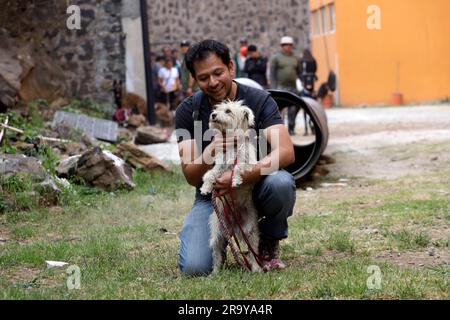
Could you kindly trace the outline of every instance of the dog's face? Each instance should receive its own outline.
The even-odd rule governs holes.
[[[226,101],[217,105],[213,112],[211,113],[209,121],[209,127],[212,128],[217,129],[223,133],[227,131],[232,131],[237,129],[241,129],[245,131],[254,126],[254,117],[253,113],[251,109],[243,105],[242,101]]]

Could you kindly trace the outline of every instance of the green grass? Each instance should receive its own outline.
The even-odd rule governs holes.
[[[19,225],[12,227],[11,232],[13,236],[13,238],[17,240],[21,240],[30,238],[35,235],[35,230],[32,226],[28,225]]]
[[[132,191],[104,192],[84,186],[75,185],[61,194],[59,208],[14,209],[0,214],[0,236],[9,240],[0,244],[0,299],[435,299],[450,299],[449,265],[401,266],[391,261],[382,261],[376,258],[378,254],[392,251],[408,252],[434,246],[439,250],[449,250],[450,237],[444,234],[438,240],[432,237],[432,228],[446,230],[448,222],[449,199],[433,190],[448,188],[448,183],[441,176],[427,177],[420,181],[415,181],[414,188],[393,193],[394,189],[402,190],[405,180],[386,181],[361,181],[362,186],[336,198],[332,190],[321,190],[312,198],[311,194],[300,190],[294,215],[289,219],[289,236],[281,245],[283,259],[288,265],[287,269],[268,273],[252,274],[239,270],[230,254],[225,268],[216,275],[205,277],[186,277],[180,274],[177,265],[179,242],[177,235],[193,201],[194,190],[187,185],[179,168],[175,167],[172,174],[158,172],[148,173],[137,171],[134,177],[137,187]],[[65,269],[59,270],[45,269],[45,260],[64,261],[81,269],[81,290],[67,290]],[[367,269],[373,265],[379,266],[381,277],[381,289],[368,289],[367,282],[371,274]],[[17,193],[26,192],[27,187],[16,181],[11,181],[6,187]],[[377,233],[364,232],[368,227],[379,229]]]
[[[8,177],[4,176],[0,176],[0,213],[6,213],[10,212],[13,213],[19,210],[29,210],[37,206],[38,200],[38,196],[33,193],[33,180],[31,177],[24,175],[17,175]]]
[[[398,248],[402,250],[407,249],[414,249],[418,248],[425,247],[430,244],[431,240],[429,235],[424,232],[420,232],[416,233],[405,230],[402,230],[398,232],[386,232],[386,236],[390,238],[397,244]]]
[[[335,250],[341,252],[347,252],[352,254],[355,253],[356,247],[355,243],[354,243],[350,237],[350,232],[336,232],[331,234],[326,244],[327,249],[331,250]]]
[[[113,111],[109,105],[97,103],[88,99],[82,100],[72,99],[70,103],[62,108],[62,112],[63,111],[74,113],[81,114],[97,118],[112,119],[111,118]]]

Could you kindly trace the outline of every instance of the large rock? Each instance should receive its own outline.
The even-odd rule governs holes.
[[[46,179],[47,175],[39,160],[36,158],[31,157],[27,157],[24,155],[0,154],[0,175],[3,175],[7,177],[19,174],[26,174],[31,176],[36,181],[43,181]]]
[[[65,72],[59,65],[55,63],[54,59],[38,45],[37,45],[32,41],[25,46],[21,47],[19,53],[20,61],[24,71],[21,77],[20,97],[27,102],[40,98],[52,102],[62,97],[67,97],[67,90],[65,76]]]
[[[37,43],[33,40],[24,42],[18,38],[14,38],[4,29],[0,28],[0,103],[7,106],[13,106],[17,101],[15,96],[20,96],[26,103],[36,99],[45,99],[50,102],[57,100],[59,98],[67,96],[67,89],[65,81],[65,72],[43,48],[41,44]]]
[[[135,187],[135,185],[132,180],[132,168],[121,159],[115,155],[108,151],[102,151],[99,147],[95,147],[87,151],[80,156],[71,157],[61,162],[57,168],[58,177],[69,177],[73,175],[83,180],[90,185],[97,187],[105,191],[113,191],[122,188],[131,189]]]
[[[174,115],[173,113],[167,105],[162,103],[156,103],[155,106],[155,113],[158,123],[166,127],[170,127],[173,125],[174,119]]]
[[[137,134],[135,139],[135,143],[144,145],[156,143],[160,143],[168,141],[169,136],[167,130],[162,129],[154,126],[146,126],[142,127],[137,128]]]
[[[77,165],[79,158],[80,160],[81,155],[76,155],[68,158],[59,162],[58,166],[56,168],[56,172],[59,178],[68,178],[74,175],[75,175]]]
[[[118,145],[116,153],[123,158],[134,167],[140,169],[148,170],[149,171],[157,169],[161,169],[165,171],[171,171],[169,167],[164,162],[157,159],[151,155],[141,150],[134,144],[130,142],[126,142]]]
[[[128,120],[128,125],[134,127],[138,127],[142,126],[146,123],[146,119],[144,115],[140,114],[134,114],[130,116]]]
[[[10,107],[14,105],[16,96],[17,96],[21,86],[20,84],[21,76],[23,70],[17,57],[18,49],[17,45],[5,30],[0,28],[0,41],[2,44],[0,47],[0,103],[6,106]]]
[[[38,192],[40,196],[39,199],[39,204],[42,206],[54,206],[58,204],[58,198],[61,193],[61,190],[57,183],[56,183],[54,179],[49,176],[35,188]]]
[[[52,206],[58,204],[58,198],[61,192],[61,190],[57,183],[51,176],[46,173],[39,160],[35,158],[22,155],[0,154],[0,176],[8,177],[21,175],[30,176],[33,180],[32,190],[30,193],[29,197],[38,197],[39,204],[43,206]]]

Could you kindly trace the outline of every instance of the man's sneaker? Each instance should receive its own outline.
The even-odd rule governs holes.
[[[261,237],[259,247],[259,255],[263,258],[264,262],[264,271],[267,271],[275,269],[281,269],[285,268],[285,264],[281,261],[280,256],[280,248],[278,239],[270,239],[265,237]]]
[[[262,236],[260,240],[259,247],[259,253],[264,259],[265,260],[269,260],[277,258],[279,258],[280,255],[279,250],[279,240],[275,239],[272,239]]]

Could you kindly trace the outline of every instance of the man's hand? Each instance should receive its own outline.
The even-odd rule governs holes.
[[[218,196],[222,196],[228,193],[231,185],[231,175],[232,171],[230,170],[222,174],[223,175],[215,180],[217,181],[213,184],[214,188],[218,194]]]
[[[220,134],[216,134],[212,142],[214,144],[214,148],[216,153],[221,151],[224,152],[228,149],[237,147],[237,143],[238,137],[234,135],[229,135],[225,137],[224,137]]]
[[[219,132],[213,138],[212,142],[205,149],[203,156],[204,156],[204,161],[208,164],[213,164],[213,160],[215,156],[218,152],[221,152],[225,153],[227,149],[237,147],[237,136],[228,136],[224,138],[222,136]]]

